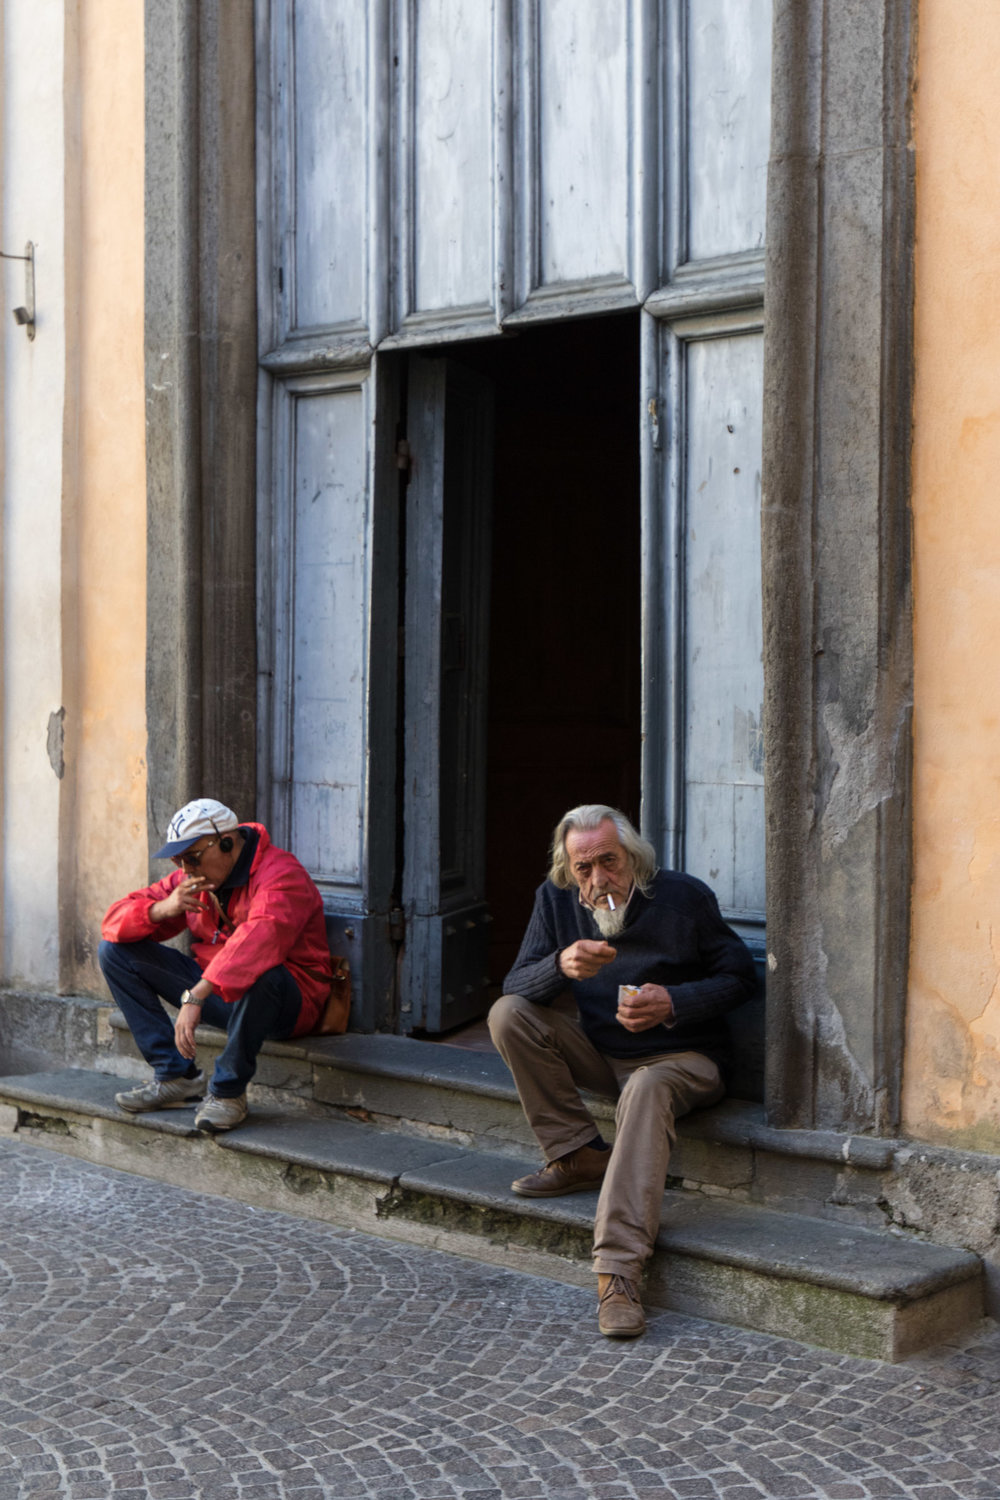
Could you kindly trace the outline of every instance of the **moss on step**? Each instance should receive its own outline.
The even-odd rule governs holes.
[[[471,1204],[397,1187],[378,1201],[377,1214],[380,1219],[404,1219],[410,1222],[441,1227],[450,1231],[465,1232],[496,1243],[512,1243],[565,1258],[589,1260],[592,1236],[589,1228],[527,1217],[491,1206]]]

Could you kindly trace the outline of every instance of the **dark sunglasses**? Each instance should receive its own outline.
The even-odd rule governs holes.
[[[179,868],[183,867],[195,870],[199,868],[203,856],[208,850],[219,842],[218,836],[210,840],[201,850],[190,852],[186,851],[178,856],[172,856],[172,862]]]

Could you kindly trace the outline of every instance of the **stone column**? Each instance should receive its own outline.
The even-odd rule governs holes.
[[[911,0],[775,0],[766,278],[763,515],[767,779],[768,987],[767,1102],[773,1124],[891,1133],[898,1118],[910,879],[909,805],[912,674],[909,514],[912,284],[913,165],[909,139]]]
[[[255,515],[256,349],[254,7],[239,0],[146,0],[146,329],[148,568],[147,718],[150,837],[158,841],[173,809],[202,791],[231,804],[243,816],[253,815],[256,793]]]

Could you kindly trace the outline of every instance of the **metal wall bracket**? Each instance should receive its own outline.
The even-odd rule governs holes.
[[[27,252],[23,255],[15,255],[0,251],[0,258],[23,261],[25,265],[25,305],[14,307],[13,314],[15,321],[26,329],[28,339],[33,341],[35,337],[35,289],[34,266],[34,249],[33,242],[29,241],[25,248]]]

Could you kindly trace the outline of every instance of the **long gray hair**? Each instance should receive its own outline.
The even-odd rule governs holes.
[[[611,821],[615,827],[620,841],[629,858],[635,884],[642,894],[647,895],[649,884],[656,872],[656,855],[652,844],[640,835],[626,816],[617,809],[601,804],[584,804],[570,810],[562,817],[553,834],[549,878],[558,888],[565,889],[577,885],[570,872],[565,843],[570,830],[594,831],[605,821]]]

